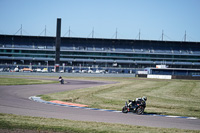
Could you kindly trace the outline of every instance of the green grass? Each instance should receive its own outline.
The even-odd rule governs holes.
[[[86,79],[93,80],[116,81],[120,83],[88,88],[77,90],[62,92],[51,94],[46,95],[41,97],[45,99],[46,96],[48,101],[52,99],[56,100],[72,102],[77,103],[84,104],[88,105],[93,108],[97,108],[110,109],[121,110],[122,106],[124,106],[125,100],[132,99],[146,95],[148,99],[147,102],[147,106],[145,110],[146,113],[155,113],[167,115],[174,115],[183,116],[196,117],[200,118],[200,82],[196,80],[169,80],[149,79],[127,78],[84,78]]]
[[[96,108],[104,108],[120,110],[124,106],[124,102],[128,99],[132,99],[136,97],[145,95],[149,97],[148,98],[146,112],[151,113],[169,114],[176,115],[191,116],[200,117],[199,113],[200,109],[199,104],[200,106],[200,84],[198,81],[186,80],[155,80],[132,78],[70,78],[73,79],[78,79],[110,81],[116,81],[119,83],[107,85],[77,90],[70,91],[66,92],[43,95],[42,97],[47,100],[55,99],[63,101],[68,101],[78,103],[86,104]],[[76,121],[60,119],[48,118],[35,117],[21,116],[8,114],[4,114],[0,113],[0,132],[55,132],[76,133],[74,132],[83,133],[93,132],[98,133],[121,133],[143,132],[152,133],[156,132],[171,133],[180,133],[184,132],[191,133],[199,133],[199,131],[191,130],[186,130],[166,128],[158,128],[139,126],[135,126],[119,124],[115,124],[96,122],[92,122]],[[36,84],[57,83],[57,81],[42,80],[15,78],[10,78],[6,76],[4,78],[0,76],[0,85],[13,85]],[[55,77],[47,77],[52,79]]]
[[[45,80],[28,79],[22,78],[14,78],[4,77],[0,77],[0,85],[24,85],[39,84],[45,84],[58,83],[57,81]]]
[[[4,114],[0,113],[0,129],[5,132],[17,131],[20,132],[24,131],[47,132],[55,132],[76,133],[134,133],[132,132],[139,133],[153,133],[157,132],[162,133],[183,133],[181,132],[190,133],[199,133],[199,131],[193,130],[172,129],[166,128],[156,128],[152,127],[136,126],[127,125],[119,124],[112,124],[100,122],[92,122],[76,121],[60,119],[48,118],[35,117],[23,116],[14,115],[8,114]]]

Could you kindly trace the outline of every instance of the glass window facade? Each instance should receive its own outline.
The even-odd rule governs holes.
[[[200,42],[175,42],[143,40],[104,39],[75,38],[66,38],[61,38],[61,42],[60,65],[64,64],[71,66],[88,66],[95,65],[103,67],[115,67],[136,68],[155,67],[156,65],[163,64],[167,65],[172,68],[200,68]],[[1,64],[17,62],[18,63],[26,63],[27,65],[31,63],[40,64],[44,64],[48,61],[49,65],[54,65],[55,57],[55,37],[47,37],[25,36],[4,35],[0,35],[0,62]]]

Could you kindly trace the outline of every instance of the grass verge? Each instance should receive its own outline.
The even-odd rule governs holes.
[[[120,110],[124,105],[125,101],[129,99],[133,99],[137,97],[146,96],[148,97],[147,104],[145,111],[147,113],[153,113],[167,115],[174,115],[183,116],[196,117],[200,118],[200,82],[196,80],[171,80],[149,79],[127,78],[92,78],[93,80],[116,81],[120,83],[106,85],[77,90],[55,93],[42,96],[43,100],[50,100],[52,99],[57,100],[77,103],[89,105],[90,107],[95,108],[111,109]],[[91,80],[91,78],[84,78],[84,79]]]
[[[39,84],[45,84],[58,83],[57,81],[45,80],[30,79],[20,78],[14,78],[4,77],[0,77],[0,85],[24,85]]]
[[[170,80],[151,80],[132,78],[74,78],[76,79],[99,80],[104,80],[116,81],[120,83],[115,84],[88,88],[74,91],[70,91],[65,93],[59,93],[55,94],[45,95],[48,100],[56,98],[63,101],[71,101],[79,103],[88,103],[87,99],[93,100],[93,102],[90,101],[90,106],[102,108],[115,108],[120,110],[125,100],[144,95],[148,96],[147,112],[151,112],[161,111],[163,114],[162,109],[177,109],[177,105],[172,104],[171,106],[163,106],[173,103],[175,100],[178,104],[179,109],[183,102],[187,101],[190,102],[194,102],[194,104],[189,105],[188,103],[183,106],[184,110],[186,108],[186,113],[189,106],[192,111],[199,113],[199,107],[194,107],[198,104],[199,106],[199,83],[195,81],[188,81],[176,80],[175,82]],[[146,132],[150,133],[158,132],[183,133],[181,132],[196,133],[200,131],[190,130],[173,129],[163,128],[158,128],[139,126],[134,126],[119,124],[113,124],[97,122],[88,122],[67,120],[59,119],[47,118],[35,117],[21,116],[8,114],[4,114],[0,113],[0,132],[9,132],[13,133],[20,132],[60,132],[71,133],[80,132],[78,133],[93,132],[97,133],[104,132],[114,133],[121,132],[125,133],[140,132]],[[0,77],[0,85],[10,85],[33,84],[58,83],[56,81],[40,80],[25,79],[15,78],[4,78]],[[154,111],[154,109],[162,108],[159,110]],[[188,98],[183,98],[188,95]],[[165,100],[170,100],[166,103]],[[73,94],[71,97],[68,95]],[[176,90],[175,87],[179,87]],[[57,98],[61,96],[61,98]],[[196,99],[189,99],[194,98]]]
[[[139,133],[142,132],[153,133],[157,132],[164,133],[170,132],[168,133],[180,133],[184,132],[191,133],[197,133],[200,131],[192,130],[173,129],[163,128],[146,127],[142,126],[135,126],[119,124],[113,124],[98,122],[92,122],[76,121],[59,119],[49,118],[33,117],[25,116],[21,116],[9,114],[4,114],[0,113],[0,131],[6,131],[15,133],[15,131],[22,132],[55,132],[76,133],[89,133],[87,132],[94,133],[131,133],[135,132]]]

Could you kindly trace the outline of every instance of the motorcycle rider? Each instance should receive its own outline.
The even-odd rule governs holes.
[[[64,84],[64,81],[60,75],[59,80],[59,82],[62,84]]]
[[[142,99],[146,102],[147,101],[147,97],[145,96],[143,96]]]
[[[136,98],[137,100],[135,101],[141,101],[141,100],[146,102],[147,101],[147,97],[145,96],[141,97],[143,98]]]
[[[137,102],[138,103],[141,103],[141,101],[145,101],[146,102],[147,101],[147,97],[145,96],[144,95],[141,99],[141,97],[137,98],[134,100],[129,100],[128,106],[133,105],[131,106],[135,106]]]

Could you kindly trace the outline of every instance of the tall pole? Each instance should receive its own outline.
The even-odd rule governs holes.
[[[21,33],[20,31],[22,37],[22,23],[21,25],[21,31],[20,29]]]
[[[45,26],[45,37],[46,35],[46,24]]]
[[[116,27],[116,37],[115,37],[117,40],[117,33],[118,35],[117,29]]]
[[[94,28],[93,26],[92,34],[92,38],[94,38]]]
[[[163,42],[164,35],[164,31],[162,29],[162,40]]]
[[[186,41],[186,32],[185,30],[184,41]]]
[[[71,31],[69,26],[69,30],[68,37],[70,37],[70,33]]]
[[[55,64],[55,72],[59,72],[60,58],[60,50],[61,36],[60,38],[61,34],[61,18],[57,18],[57,22],[56,37],[56,49]]]
[[[141,32],[139,28],[139,30],[139,41],[140,39]]]

